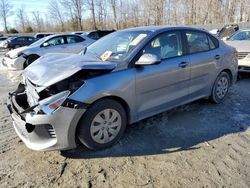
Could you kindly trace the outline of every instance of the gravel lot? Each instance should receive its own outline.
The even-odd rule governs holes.
[[[14,132],[9,114],[5,105],[7,93],[15,88],[20,76],[20,72],[0,70],[0,187],[125,187],[198,187],[250,187],[250,89],[250,78],[245,78],[241,80],[231,89],[227,98],[222,104],[215,105],[203,100],[192,103],[147,119],[128,127],[124,137],[114,146],[108,149],[100,151],[90,151],[81,146],[73,150],[61,152],[35,152],[27,149]]]

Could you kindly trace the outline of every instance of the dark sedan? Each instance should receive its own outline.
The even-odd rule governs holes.
[[[21,37],[16,37],[10,38],[6,40],[4,45],[3,46],[4,48],[13,49],[18,48],[23,46],[27,46],[31,44],[37,40],[36,38],[29,36],[19,36]]]

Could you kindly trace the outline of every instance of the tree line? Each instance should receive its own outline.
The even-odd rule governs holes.
[[[6,32],[9,31],[7,18],[14,15],[16,18],[15,27],[18,31],[23,32],[59,31],[77,31],[97,29],[121,29],[129,27],[152,25],[203,25],[208,24],[250,22],[250,0],[50,0],[48,6],[46,17],[43,16],[41,12],[35,11],[28,15],[24,6],[14,10],[13,6],[9,0],[0,0],[0,16]]]

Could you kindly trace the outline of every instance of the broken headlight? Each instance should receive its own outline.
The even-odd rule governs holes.
[[[63,103],[68,97],[70,95],[70,91],[66,90],[68,91],[64,91],[50,97],[40,101],[38,106],[35,108],[37,108],[47,114],[50,114],[57,110]]]

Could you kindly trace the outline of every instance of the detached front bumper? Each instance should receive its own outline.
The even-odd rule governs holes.
[[[85,109],[77,109],[65,107],[59,107],[55,112],[50,115],[44,114],[35,114],[34,112],[24,113],[21,112],[25,110],[23,107],[23,102],[26,98],[25,94],[9,94],[7,106],[13,120],[13,125],[16,132],[21,139],[26,145],[30,149],[39,151],[62,150],[72,149],[72,148],[76,147],[76,143],[75,132],[77,124],[79,120],[85,111]]]
[[[1,64],[2,62],[2,65],[8,69],[13,70],[21,70],[23,69],[24,63],[27,60],[23,57],[21,56],[13,59],[8,57],[5,57],[3,58]]]

